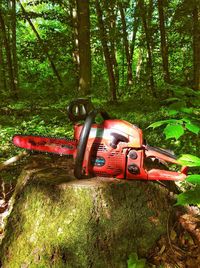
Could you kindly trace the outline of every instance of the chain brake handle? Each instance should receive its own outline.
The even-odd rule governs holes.
[[[79,98],[70,102],[70,103],[67,108],[68,117],[70,121],[75,122],[77,122],[81,120],[86,120],[87,117],[90,111],[94,109],[93,104],[92,104],[90,99],[84,98]]]

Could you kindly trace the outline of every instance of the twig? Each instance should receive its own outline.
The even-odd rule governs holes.
[[[168,215],[167,224],[167,234],[168,242],[173,253],[175,253],[173,248],[172,245],[170,237],[169,229],[169,225],[170,217],[171,213],[169,211]]]
[[[19,154],[15,156],[10,158],[10,159],[7,160],[2,163],[0,163],[0,170],[2,170],[8,166],[20,160],[24,157],[28,155],[29,154],[25,151],[24,151]]]

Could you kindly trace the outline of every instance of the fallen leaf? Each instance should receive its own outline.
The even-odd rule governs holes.
[[[177,236],[177,233],[173,230],[171,230],[170,234],[170,238],[173,242],[176,238]]]

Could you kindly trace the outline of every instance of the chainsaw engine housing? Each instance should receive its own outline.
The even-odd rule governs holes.
[[[86,148],[82,167],[86,175],[90,174],[94,176],[99,176],[114,177],[122,179],[123,178],[130,178],[147,179],[147,174],[143,167],[144,152],[143,143],[142,131],[138,127],[127,122],[122,120],[112,119],[104,120],[102,124],[93,124],[90,130]],[[74,139],[79,140],[83,125],[77,124],[74,128]]]

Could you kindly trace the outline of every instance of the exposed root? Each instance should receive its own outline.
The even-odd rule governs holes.
[[[7,160],[2,163],[0,163],[0,171],[4,169],[10,165],[20,160],[26,156],[29,155],[26,151],[24,151],[19,154],[15,156],[10,158],[10,159]]]

